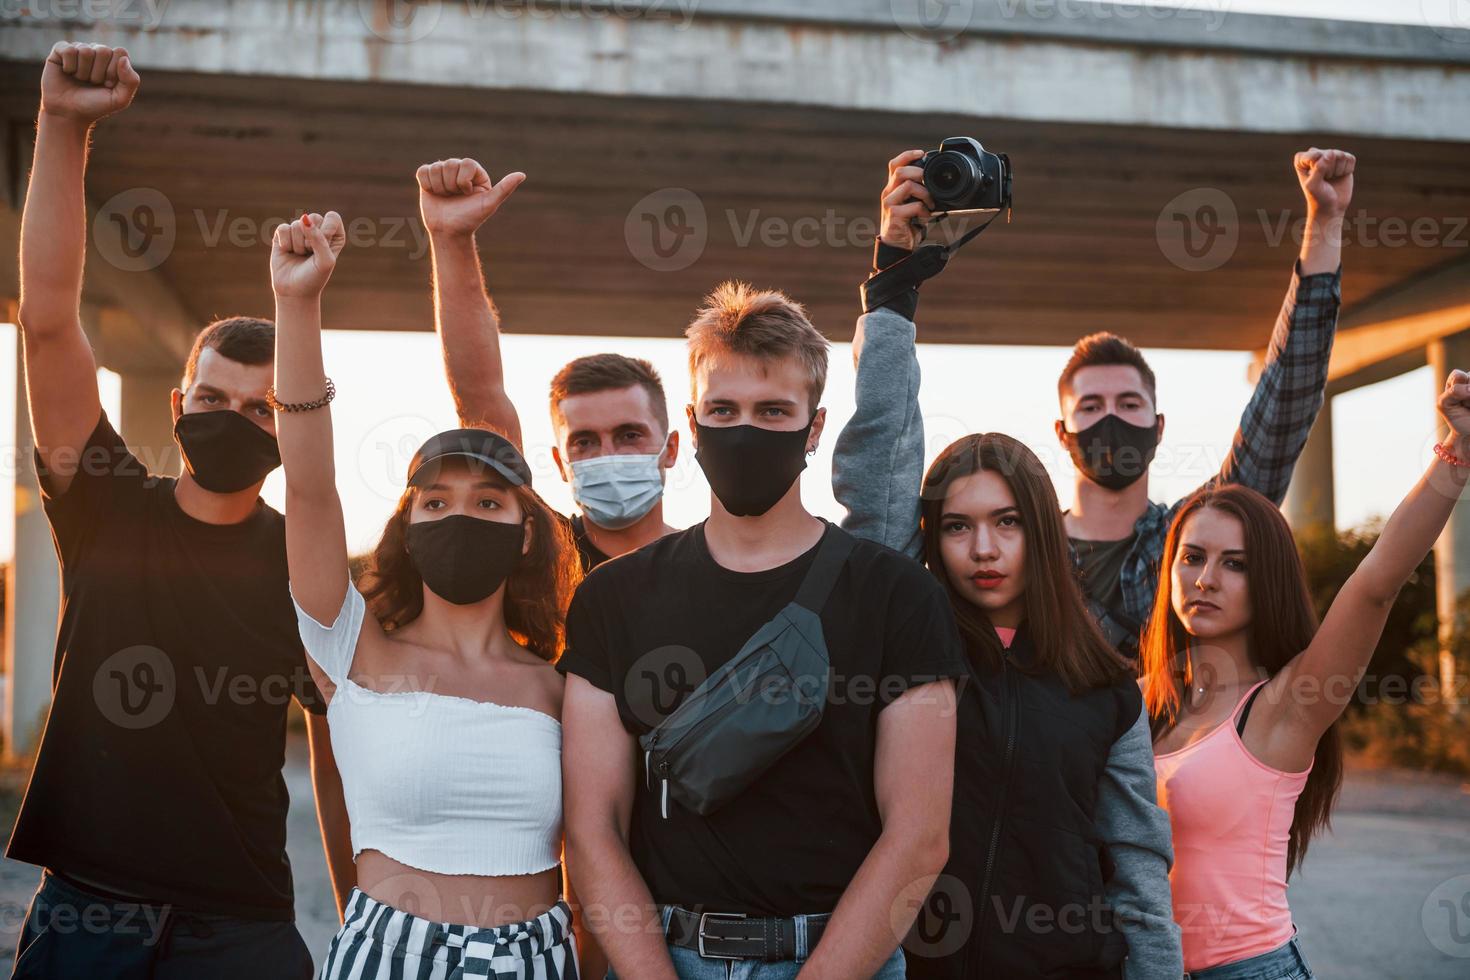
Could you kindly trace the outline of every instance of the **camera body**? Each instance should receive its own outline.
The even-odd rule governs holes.
[[[1011,207],[1012,172],[1008,155],[988,152],[977,140],[965,136],[944,139],[938,149],[927,152],[919,162],[923,170],[924,183],[934,201],[936,211],[1002,210]]]

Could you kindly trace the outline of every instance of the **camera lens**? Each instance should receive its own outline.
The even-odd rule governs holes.
[[[978,175],[970,158],[957,152],[947,151],[936,155],[924,169],[924,181],[935,201],[942,208],[962,204],[972,196],[977,185]]]

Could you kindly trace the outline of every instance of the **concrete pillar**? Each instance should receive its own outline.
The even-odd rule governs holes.
[[[121,372],[121,417],[117,422],[120,433],[132,452],[142,461],[150,472],[170,476],[177,475],[180,470],[180,458],[173,437],[173,425],[170,403],[170,392],[180,382],[180,371],[165,373]]]
[[[1436,576],[1439,647],[1439,669],[1443,701],[1452,713],[1458,710],[1454,697],[1456,670],[1452,644],[1458,624],[1457,617],[1459,599],[1470,587],[1470,513],[1462,503],[1451,516],[1434,549]],[[1434,394],[1438,395],[1450,370],[1470,368],[1470,331],[1463,331],[1431,343],[1427,352]],[[1437,437],[1442,439],[1446,434],[1443,426],[1436,418]]]
[[[1315,526],[1323,526],[1330,532],[1335,530],[1335,493],[1333,461],[1332,403],[1330,395],[1326,400],[1294,469],[1291,483],[1283,505],[1284,512],[1293,530],[1300,532]]]
[[[21,338],[17,330],[15,350],[17,384],[15,391],[14,541],[16,549],[6,578],[4,754],[10,762],[25,759],[34,751],[50,700],[60,593],[59,568],[50,531],[41,504],[39,486],[34,467],[33,440],[26,398]]]

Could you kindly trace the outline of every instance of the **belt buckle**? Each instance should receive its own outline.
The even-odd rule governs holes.
[[[743,959],[743,957],[708,953],[705,946],[706,934],[706,921],[712,918],[719,919],[729,919],[734,920],[747,918],[747,914],[733,913],[701,913],[699,919],[697,941],[697,952],[703,958],[710,958],[733,961]],[[724,937],[714,937],[719,939]]]

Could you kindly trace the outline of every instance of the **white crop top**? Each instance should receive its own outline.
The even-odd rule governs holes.
[[[327,710],[333,750],[343,783],[354,856],[372,848],[405,865],[433,873],[495,876],[537,873],[558,865],[562,833],[561,724],[541,711],[418,690],[379,692],[356,684],[348,676],[366,610],[363,596],[349,581],[344,604],[331,628],[322,625],[296,605],[300,636],[309,655],[337,687]]]

